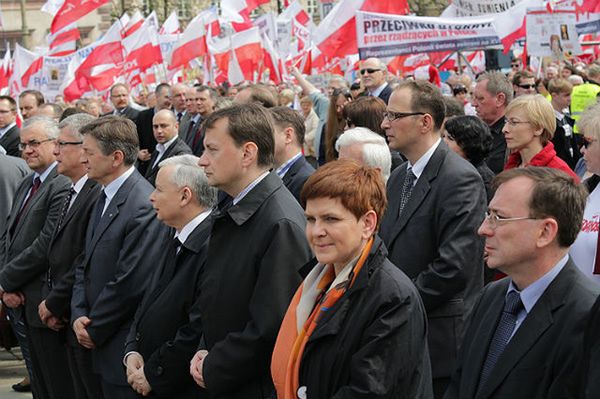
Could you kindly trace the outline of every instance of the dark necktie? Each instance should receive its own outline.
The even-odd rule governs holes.
[[[56,231],[59,231],[62,225],[70,207],[70,203],[72,199],[76,192],[74,188],[72,186],[70,190],[66,197],[62,207],[61,212],[57,226]]]
[[[172,279],[175,272],[177,261],[178,251],[182,244],[176,236],[170,243],[167,249],[167,253],[165,257],[165,265],[163,269],[157,286],[154,292],[155,296],[156,295],[163,291]]]
[[[17,215],[13,224],[11,227],[11,236],[13,235],[16,228],[20,220],[20,219],[27,209],[29,203],[34,196],[38,190],[41,184],[41,181],[38,175],[34,180],[31,188],[29,194],[23,203],[23,204]]]
[[[196,125],[194,120],[190,120],[190,123],[187,130],[185,134],[185,138],[186,144],[187,144],[191,147],[193,141],[194,129],[195,125]]]
[[[481,374],[478,388],[478,392],[480,391],[491,374],[498,360],[506,347],[515,328],[518,314],[524,307],[518,292],[514,291],[510,291],[506,296],[503,311],[491,341]]]
[[[403,185],[402,189],[402,193],[400,201],[400,205],[398,215],[400,217],[411,195],[413,188],[415,180],[417,179],[415,174],[413,173],[412,168],[408,168]]]
[[[101,219],[104,208],[106,201],[106,196],[104,190],[102,190],[100,195],[98,199],[94,210],[92,222],[92,237],[95,233],[95,231]]]
[[[178,124],[180,122],[183,115],[183,112],[178,112],[177,115]]]
[[[195,150],[197,145],[202,139],[202,128],[198,128],[195,133],[192,145],[192,150]]]

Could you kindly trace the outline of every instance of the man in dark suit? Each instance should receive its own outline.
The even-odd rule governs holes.
[[[7,154],[11,156],[20,157],[20,152],[18,147],[19,141],[19,129],[16,123],[16,116],[17,114],[16,109],[17,105],[15,100],[9,96],[0,96],[0,145],[5,149]]]
[[[387,105],[392,92],[392,89],[386,81],[387,73],[387,65],[378,58],[368,58],[361,63],[360,71],[361,79],[366,90],[363,94],[381,98]]]
[[[581,272],[568,256],[569,247],[574,241],[580,229],[587,195],[585,188],[563,172],[548,168],[531,167],[505,171],[495,179],[497,190],[489,205],[488,215],[478,230],[485,239],[488,267],[504,272],[509,277],[486,286],[470,317],[461,349],[459,360],[445,399],[524,398],[533,399],[574,398],[579,389],[577,367],[582,359],[584,329],[591,308],[600,291],[598,286]]]
[[[158,263],[156,259],[147,259],[155,270],[152,280],[138,309],[126,342],[124,362],[127,366],[128,381],[133,389],[144,396],[151,392],[155,397],[168,398],[197,398],[200,389],[189,374],[189,364],[199,344],[202,331],[200,323],[200,308],[195,306],[200,290],[201,278],[211,226],[211,212],[216,202],[216,189],[209,186],[206,176],[197,164],[198,158],[192,155],[181,155],[161,161],[156,183],[157,188],[150,197],[159,219],[164,223],[160,240],[165,250]]]
[[[95,205],[87,231],[83,259],[78,262],[71,306],[71,317],[73,329],[80,344],[92,350],[93,370],[100,375],[104,398],[130,398],[136,396],[127,383],[122,365],[123,350],[127,333],[153,266],[144,260],[153,258],[156,247],[156,234],[158,223],[155,218],[155,213],[148,198],[153,188],[133,167],[139,147],[135,125],[132,121],[116,116],[104,116],[82,127],[84,156],[89,178],[103,185],[103,189]]]
[[[449,381],[461,340],[463,321],[483,285],[483,240],[475,233],[484,216],[486,203],[485,189],[481,177],[472,165],[449,149],[440,136],[445,106],[440,91],[428,82],[410,81],[402,83],[393,93],[382,126],[386,131],[390,148],[402,154],[409,160],[393,171],[387,184],[389,204],[382,221],[380,233],[389,251],[389,259],[414,281],[422,297],[428,316],[428,339],[431,359],[435,398],[441,397]]]
[[[18,103],[22,118],[25,120],[35,115],[37,112],[40,106],[44,104],[45,100],[43,95],[40,91],[36,90],[23,90],[19,95],[19,99]]]
[[[46,283],[42,285],[42,301],[38,307],[39,317],[50,329],[39,329],[39,334],[31,335],[34,352],[40,353],[43,379],[51,398],[101,399],[101,390],[98,377],[92,371],[90,351],[80,345],[69,327],[71,294],[74,281],[76,259],[84,251],[85,235],[92,210],[101,190],[99,184],[87,178],[87,167],[81,160],[83,153],[80,129],[86,124],[94,120],[93,116],[83,113],[70,116],[59,124],[60,131],[55,152],[58,165],[57,171],[71,180],[71,189],[63,203],[57,225],[50,242],[47,255],[49,266],[46,277]]]
[[[23,159],[7,155],[2,151],[2,147],[0,147],[0,169],[3,173],[0,173],[0,232],[4,232],[6,226],[6,222],[11,210],[13,201],[17,188],[25,176],[31,172],[26,163]]]
[[[153,152],[157,143],[153,133],[153,118],[156,112],[165,109],[170,109],[171,105],[170,94],[170,84],[162,83],[155,88],[156,106],[139,112],[136,125],[140,144],[140,151],[138,154],[138,162],[137,169],[144,175],[148,167],[148,161],[142,161],[147,158],[147,156]]]
[[[47,251],[50,240],[60,213],[60,209],[69,187],[69,179],[57,173],[54,152],[55,141],[59,131],[56,122],[46,117],[31,117],[24,124],[20,133],[21,147],[25,161],[34,172],[23,179],[17,190],[13,204],[0,245],[0,291],[4,292],[2,299],[3,303],[10,308],[9,315],[30,372],[33,392],[36,397],[45,398],[50,397],[42,383],[40,359],[29,339],[45,327],[40,320],[36,309],[40,301],[42,287],[45,283],[46,272],[48,268]]]
[[[552,142],[558,157],[565,161],[571,169],[575,169],[577,162],[582,156],[574,132],[575,120],[564,112],[569,109],[571,101],[571,95],[573,88],[572,84],[567,79],[552,79],[548,84],[548,90],[552,97],[551,101],[556,117],[556,129],[552,138]]]
[[[159,168],[159,163],[163,160],[175,156],[185,154],[191,154],[191,150],[188,146],[178,135],[178,126],[175,116],[171,110],[163,109],[155,114],[153,118],[153,134],[157,143],[155,151],[153,151],[145,176],[148,181],[155,186],[155,181]]]
[[[198,299],[203,335],[199,349],[192,361],[190,370],[195,380],[203,389],[199,397],[222,398],[269,398],[274,393],[269,367],[276,336],[288,305],[302,278],[300,269],[312,257],[304,233],[305,220],[302,209],[274,172],[268,172],[273,165],[274,143],[272,122],[268,111],[258,104],[234,106],[216,111],[206,120],[205,151],[199,162],[205,170],[209,183],[229,195],[214,220]]]
[[[130,94],[128,86],[122,83],[117,83],[111,87],[110,92],[110,98],[114,108],[112,112],[102,115],[104,116],[111,115],[122,116],[133,121],[135,123],[136,123],[140,112],[133,108],[129,105],[130,101]]]
[[[305,182],[315,170],[308,162],[302,153],[304,141],[305,127],[303,119],[299,113],[287,107],[282,106],[269,109],[274,122],[275,134],[275,171],[295,198],[300,204],[300,194]]]
[[[203,130],[201,126],[202,122],[208,118],[214,111],[214,110],[218,96],[217,92],[213,88],[206,86],[198,86],[196,89],[196,107],[197,113],[195,117],[190,120],[186,143],[190,146],[194,155],[201,156],[204,150],[203,139]]]

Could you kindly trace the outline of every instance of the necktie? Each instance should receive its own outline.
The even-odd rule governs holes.
[[[38,190],[41,184],[41,181],[38,175],[34,180],[31,188],[29,194],[23,203],[23,204],[17,215],[13,224],[11,228],[11,236],[13,235],[16,228],[22,216],[25,212],[31,199],[32,199]]]
[[[155,296],[156,295],[163,291],[172,279],[175,272],[177,262],[178,250],[182,244],[176,236],[170,243],[169,247],[167,249],[167,253],[165,259],[166,264],[163,269],[157,286],[154,292]]]
[[[197,145],[200,140],[201,142],[202,133],[202,129],[200,128],[199,127],[195,133],[194,138],[192,145],[192,150],[195,150]]]
[[[506,295],[503,311],[495,332],[491,341],[481,374],[478,388],[478,392],[482,389],[509,341],[515,327],[518,313],[524,308],[519,293],[515,291],[511,291]]]
[[[417,179],[415,174],[413,173],[412,168],[408,168],[403,185],[402,190],[401,200],[398,215],[400,217],[411,195],[413,188],[414,183]]]
[[[72,199],[76,192],[74,188],[72,186],[70,190],[66,197],[62,207],[61,212],[57,226],[56,231],[59,231],[70,207],[70,203]]]
[[[178,124],[180,122],[183,115],[183,113],[182,112],[178,112],[177,115]]]
[[[190,120],[190,123],[187,130],[185,134],[185,138],[186,144],[191,147],[193,142],[194,134],[195,121],[194,120]]]
[[[104,191],[103,189],[97,201],[94,211],[92,222],[92,235],[96,234],[95,233],[96,228],[99,223],[101,219],[104,208],[106,201],[106,196]]]

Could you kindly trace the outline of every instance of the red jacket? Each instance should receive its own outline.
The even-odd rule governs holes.
[[[540,152],[536,154],[526,166],[534,166],[555,168],[563,171],[575,178],[577,182],[579,182],[579,178],[567,164],[561,159],[557,155],[552,142],[548,142],[544,148]],[[506,170],[519,167],[522,162],[521,153],[517,151],[509,155],[508,160],[503,170]]]

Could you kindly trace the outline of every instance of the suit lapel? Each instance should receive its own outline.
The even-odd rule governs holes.
[[[285,185],[289,184],[289,183],[298,172],[302,166],[303,165],[303,161],[302,157],[298,159],[291,165],[291,166],[287,173],[283,176],[283,181]]]
[[[52,241],[63,231],[65,227],[73,216],[80,209],[83,204],[87,202],[91,194],[96,183],[88,178],[81,190],[77,195],[73,204],[69,209],[59,229],[55,233]]]
[[[10,233],[10,227],[13,225],[21,207],[29,190],[32,186],[33,182],[33,173],[26,176],[23,180],[14,199],[12,211],[9,217],[7,225],[8,230]],[[10,237],[10,241],[12,241],[12,237]]]
[[[56,167],[53,168],[48,175],[44,181],[40,185],[38,190],[35,194],[31,199],[27,205],[27,209],[23,209],[23,213],[20,219],[18,224],[15,228],[14,232],[16,237],[17,236],[22,226],[26,225],[26,220],[29,212],[40,200],[46,190],[47,190],[53,179],[57,177]],[[28,189],[32,187],[32,183],[28,185]],[[25,191],[25,195],[26,194],[29,190]]]

